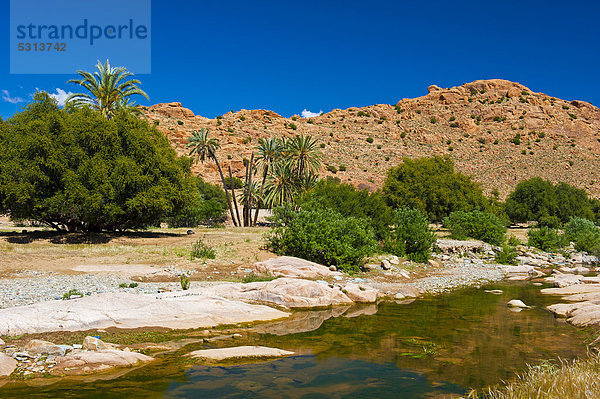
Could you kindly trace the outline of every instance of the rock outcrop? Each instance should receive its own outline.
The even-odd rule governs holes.
[[[79,375],[103,372],[119,367],[131,367],[140,365],[154,360],[153,358],[136,352],[115,350],[103,350],[101,351],[83,351],[56,358],[56,366],[51,369],[50,373],[57,376],[68,375]]]
[[[253,265],[253,272],[260,274],[267,274],[276,277],[286,277],[310,279],[314,279],[326,277],[331,277],[342,274],[340,272],[332,271],[328,267],[299,258],[286,256],[272,258],[262,262],[258,262]]]
[[[0,378],[9,376],[13,373],[16,368],[18,364],[16,360],[9,356],[3,353],[0,353]]]

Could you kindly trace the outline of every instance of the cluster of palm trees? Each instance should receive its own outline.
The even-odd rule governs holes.
[[[260,139],[257,147],[246,167],[246,174],[241,191],[237,196],[233,184],[233,175],[229,166],[229,186],[217,157],[217,151],[221,147],[218,139],[208,137],[208,131],[204,128],[197,132],[193,132],[187,145],[191,156],[195,156],[197,161],[203,162],[209,159],[215,162],[223,184],[230,214],[235,226],[249,226],[257,224],[259,209],[276,207],[285,204],[294,204],[298,195],[311,187],[316,183],[318,171],[321,165],[321,155],[317,145],[317,141],[310,136],[298,135],[291,138],[274,138]],[[98,61],[95,72],[77,71],[81,78],[71,80],[67,83],[74,83],[86,89],[88,93],[76,93],[69,96],[66,101],[67,106],[89,107],[98,111],[109,120],[120,110],[124,109],[130,112],[140,113],[130,97],[140,95],[148,99],[147,94],[139,87],[140,81],[132,78],[133,74],[123,67],[113,67],[107,59],[105,63]],[[239,214],[238,197],[242,207],[242,219]],[[252,178],[256,175],[260,175],[260,183]]]
[[[318,149],[317,140],[310,136],[298,135],[291,138],[274,138],[260,139],[256,151],[256,158],[253,152],[250,160],[247,164],[245,179],[239,198],[242,208],[242,218],[240,218],[235,190],[232,185],[232,173],[229,167],[229,186],[226,180],[216,154],[220,146],[218,139],[208,137],[208,130],[203,128],[198,132],[193,132],[186,147],[190,149],[190,156],[195,156],[198,161],[203,162],[209,157],[216,163],[226,195],[230,214],[235,226],[251,226],[257,224],[259,209],[264,208],[270,208],[287,204],[293,205],[298,195],[312,187],[316,182],[321,164],[321,154]],[[258,174],[261,178],[261,182],[254,181],[253,177]]]

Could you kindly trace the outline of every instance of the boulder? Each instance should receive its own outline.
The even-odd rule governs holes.
[[[376,302],[378,297],[378,290],[368,287],[361,286],[357,284],[353,283],[348,283],[342,290],[349,298],[355,302],[362,302],[369,303]]]
[[[186,355],[194,358],[215,361],[222,361],[236,359],[261,358],[276,358],[294,355],[296,353],[276,348],[257,346],[240,346],[238,347],[198,350],[190,353]]]
[[[117,349],[119,346],[111,343],[106,343],[100,339],[90,336],[85,336],[82,346],[83,350],[93,351],[110,350]]]
[[[416,298],[420,296],[420,292],[416,289],[412,287],[406,286],[405,287],[401,287],[397,292],[394,297],[394,299],[401,300],[409,298]]]
[[[51,342],[40,340],[31,340],[25,345],[23,349],[27,352],[31,354],[38,355],[46,355],[63,356],[66,352],[65,348],[62,347]]]
[[[384,270],[390,270],[392,267],[390,261],[386,259],[383,259],[380,264],[381,268]]]
[[[581,284],[583,276],[579,275],[569,274],[556,274],[552,276],[545,279],[547,281],[552,282],[554,287],[566,287],[577,284]]]
[[[0,378],[10,376],[16,368],[18,364],[16,360],[9,356],[5,354],[0,352]]]
[[[530,307],[528,306],[520,300],[516,299],[512,299],[514,300],[510,300],[507,304],[508,307],[522,308],[526,308]]]
[[[436,85],[430,85],[427,89],[429,94],[430,93],[437,91],[441,91],[443,89]]]
[[[237,300],[276,305],[288,308],[303,308],[324,307],[340,305],[348,305],[354,302],[337,287],[334,287],[311,280],[288,278],[280,278],[271,281],[250,283],[246,284],[237,283],[223,284],[211,287],[208,291],[215,295]]]
[[[5,344],[5,343],[0,337],[0,346],[6,345]]]
[[[101,351],[87,351],[70,354],[66,356],[56,357],[57,365],[49,371],[53,375],[81,375],[102,372],[118,367],[130,367],[140,365],[154,360],[154,358],[136,352],[115,350],[105,350]]]
[[[330,268],[322,265],[299,258],[286,256],[272,258],[262,262],[256,262],[253,266],[253,272],[260,274],[268,274],[275,277],[291,277],[309,279],[313,279],[325,277],[331,277],[342,274],[339,272],[330,270]]]

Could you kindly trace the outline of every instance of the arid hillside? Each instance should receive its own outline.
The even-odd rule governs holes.
[[[477,81],[448,89],[430,86],[427,95],[413,99],[402,99],[396,104],[379,104],[361,108],[337,109],[314,118],[284,117],[267,110],[242,110],[211,119],[196,115],[178,103],[165,103],[143,108],[148,120],[157,125],[181,154],[185,153],[186,140],[192,131],[207,128],[212,136],[220,140],[222,147],[217,156],[224,167],[231,166],[235,175],[244,176],[243,158],[249,158],[259,138],[274,136],[292,136],[296,134],[309,134],[319,139],[324,163],[321,175],[334,175],[357,186],[373,189],[380,187],[389,168],[400,163],[403,157],[450,155],[455,161],[458,170],[471,175],[480,182],[487,194],[496,188],[503,199],[518,181],[538,175],[556,182],[563,181],[584,188],[595,197],[600,197],[600,109],[583,101],[566,101],[535,92],[520,84],[498,79]],[[208,180],[215,182],[218,177],[214,163],[206,162],[194,168]]]

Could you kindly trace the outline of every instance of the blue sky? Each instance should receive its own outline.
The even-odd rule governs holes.
[[[448,87],[479,79],[502,78],[520,82],[533,90],[569,100],[580,99],[600,105],[600,24],[598,20],[600,5],[594,1],[409,1],[277,1],[212,1],[152,0],[152,74],[137,75],[151,100],[137,101],[142,104],[178,101],[198,114],[211,117],[233,110],[259,108],[272,110],[286,116],[300,113],[304,108],[314,112],[380,103],[394,103],[401,99],[424,95],[429,84]],[[22,108],[36,88],[55,93],[59,90],[77,91],[77,87],[65,84],[73,75],[9,75],[9,0],[0,0],[0,116],[5,118]],[[81,69],[90,69],[97,59],[81,59]]]

